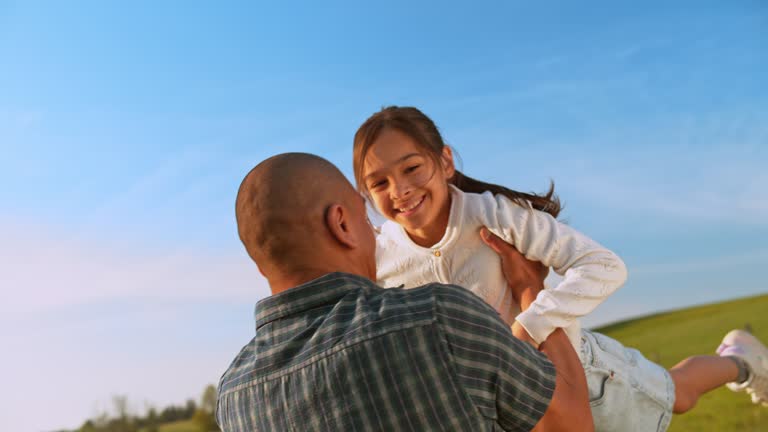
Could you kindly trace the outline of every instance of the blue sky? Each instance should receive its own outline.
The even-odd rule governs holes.
[[[319,153],[351,175],[351,141],[355,130],[369,114],[388,104],[415,105],[430,115],[461,156],[466,173],[522,190],[543,190],[552,178],[566,206],[564,220],[622,255],[629,268],[629,282],[586,321],[594,324],[687,305],[768,292],[761,270],[768,266],[768,100],[768,9],[764,2],[645,2],[633,6],[616,2],[587,2],[385,3],[336,2],[279,4],[180,2],[0,2],[0,303],[0,335],[4,348],[0,429],[21,431],[73,427],[108,406],[112,394],[128,394],[136,411],[198,397],[206,384],[216,382],[234,354],[253,335],[252,305],[269,291],[237,240],[232,204],[241,178],[258,161],[285,150]]]

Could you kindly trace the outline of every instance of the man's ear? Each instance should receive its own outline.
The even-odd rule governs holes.
[[[350,219],[351,213],[346,207],[340,204],[332,204],[326,209],[325,220],[326,224],[332,237],[341,244],[349,248],[356,248],[358,245],[358,240],[355,235],[350,224]]]
[[[451,179],[455,173],[455,167],[453,158],[452,149],[448,146],[444,144],[441,157],[442,168],[447,179]]]

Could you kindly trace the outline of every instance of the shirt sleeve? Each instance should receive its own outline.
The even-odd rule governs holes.
[[[623,285],[627,277],[627,271],[624,262],[614,253],[572,228],[558,221],[548,213],[519,206],[504,196],[498,195],[495,199],[495,227],[489,227],[529,259],[539,261],[564,277],[554,288],[543,290],[527,310],[518,315],[516,319],[537,343],[542,343],[555,329],[568,327],[574,320],[591,312],[610,295]]]
[[[437,296],[437,318],[448,347],[457,377],[481,414],[496,421],[506,431],[527,431],[532,429],[546,412],[555,389],[555,368],[543,353],[536,350],[529,344],[515,338],[508,327],[501,319],[496,311],[469,291],[457,286],[441,286]]]

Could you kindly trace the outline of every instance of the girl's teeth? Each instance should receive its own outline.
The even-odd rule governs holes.
[[[420,200],[408,207],[401,208],[397,209],[401,212],[405,212],[411,210],[420,204],[421,200]]]

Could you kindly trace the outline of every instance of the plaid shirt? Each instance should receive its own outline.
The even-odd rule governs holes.
[[[241,351],[220,380],[217,419],[222,431],[473,431],[530,430],[546,411],[555,387],[555,369],[544,355],[514,337],[495,311],[467,290],[456,286],[433,284],[414,289],[382,289],[369,280],[349,274],[333,273],[258,302],[256,309],[256,336]]]

